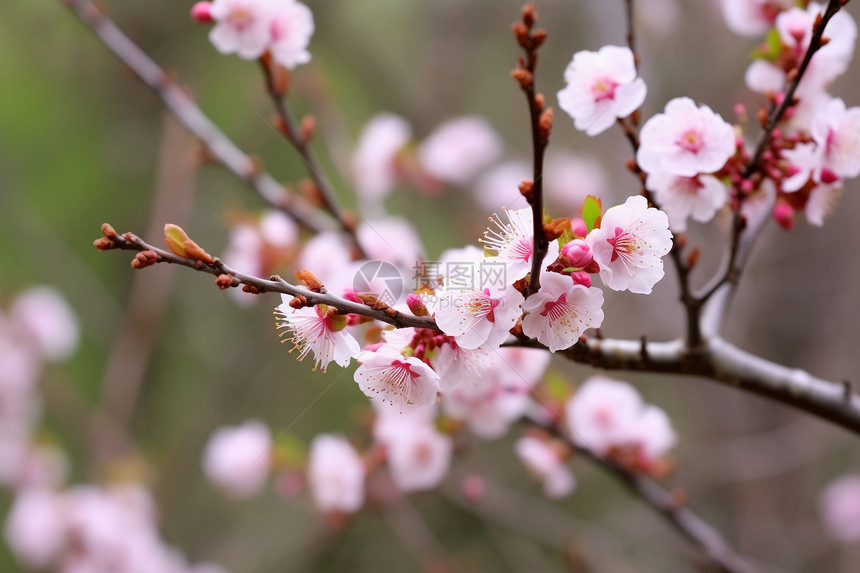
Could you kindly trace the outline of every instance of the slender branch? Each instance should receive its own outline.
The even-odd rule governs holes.
[[[662,516],[677,531],[684,537],[702,550],[712,564],[724,573],[755,573],[757,570],[729,546],[718,532],[698,516],[673,494],[665,490],[651,478],[633,472],[574,443],[566,432],[556,423],[536,415],[527,415],[525,420],[546,430],[564,441],[580,455],[587,458],[624,484],[629,490]],[[540,408],[532,408],[532,412],[538,412]]]
[[[795,76],[788,86],[780,104],[772,109],[754,148],[754,152],[746,166],[745,173],[747,178],[759,168],[762,156],[770,140],[773,131],[782,119],[788,108],[795,104],[794,95],[814,55],[823,45],[822,39],[825,28],[830,19],[846,4],[848,0],[830,0],[823,14],[815,22],[809,46],[800,65],[791,73]]]
[[[527,294],[532,294],[540,290],[540,275],[544,259],[548,251],[548,241],[544,232],[543,179],[544,158],[552,126],[553,113],[551,108],[545,108],[543,95],[536,93],[534,79],[538,56],[538,49],[546,39],[546,31],[542,29],[533,30],[538,15],[533,4],[526,4],[523,9],[523,19],[514,23],[513,28],[518,41],[525,53],[525,58],[520,58],[516,69],[512,72],[512,76],[518,81],[528,103],[532,136],[533,156],[533,180],[530,188],[521,189],[532,210],[533,222],[533,255]]]
[[[98,250],[130,250],[145,254],[151,257],[145,264],[136,268],[158,263],[169,263],[183,266],[218,277],[217,283],[221,289],[247,285],[254,293],[274,292],[301,298],[303,306],[309,306],[323,304],[336,309],[343,314],[354,313],[388,323],[400,328],[410,327],[431,329],[440,331],[432,317],[419,317],[402,313],[390,307],[374,308],[322,292],[315,292],[307,288],[290,284],[277,276],[266,279],[242,273],[228,266],[218,259],[213,257],[209,264],[198,259],[183,257],[149,244],[132,233],[117,235],[109,231],[105,233],[105,237],[97,241]]]
[[[116,26],[104,13],[88,0],[60,0],[121,60],[148,86],[152,89],[171,113],[206,146],[208,153],[239,178],[249,184],[269,206],[281,210],[305,227],[316,232],[333,229],[331,218],[300,197],[290,193],[267,172],[233,143],[201,110],[186,91],[182,89],[174,77],[163,70]]]
[[[326,209],[339,223],[342,230],[349,238],[360,258],[367,258],[356,236],[355,220],[342,210],[335,196],[335,192],[309,145],[311,134],[303,132],[297,125],[286,103],[284,91],[279,87],[273,66],[277,65],[269,58],[262,58],[261,62],[266,80],[267,91],[273,102],[280,122],[279,130],[300,156],[305,164]]]
[[[748,179],[760,171],[762,157],[771,139],[773,131],[783,118],[788,108],[795,104],[794,95],[807,70],[813,56],[823,45],[822,39],[826,26],[832,17],[846,4],[848,0],[829,0],[826,9],[814,23],[809,45],[800,65],[788,75],[792,78],[787,87],[783,98],[779,105],[773,106],[758,138],[751,157],[744,167],[743,176]],[[718,279],[713,280],[698,298],[704,304],[725,284],[735,285],[740,277],[747,253],[739,254],[741,247],[741,239],[746,225],[738,205],[733,217],[731,242],[727,262],[717,274]],[[727,296],[723,300],[723,312],[731,296]],[[751,248],[752,241],[745,241],[745,249]],[[757,235],[758,230],[753,235]]]
[[[625,0],[627,32],[627,44],[634,56],[634,64],[638,70],[639,57],[636,48],[635,37],[634,14],[634,0]]]

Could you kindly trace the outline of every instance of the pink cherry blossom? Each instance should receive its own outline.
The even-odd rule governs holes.
[[[558,93],[559,106],[574,119],[575,127],[591,136],[597,135],[612,126],[617,118],[627,117],[642,104],[645,98],[647,89],[643,80],[638,78],[633,53],[628,47],[605,46],[597,52],[581,51],[576,53],[565,71],[564,76],[568,85]]]
[[[763,35],[773,24],[777,16],[781,11],[789,9],[793,6],[792,0],[722,0],[723,14],[728,26],[734,33],[745,36],[754,36]]]
[[[575,477],[559,454],[542,440],[531,436],[526,436],[517,440],[514,446],[516,454],[531,473],[543,483],[544,492],[547,497],[553,499],[560,499],[572,493],[576,484]]]
[[[534,251],[533,216],[530,208],[515,210],[503,210],[504,218],[496,213],[490,220],[496,228],[489,227],[478,241],[483,244],[485,248],[496,253],[495,257],[507,264],[506,280],[511,282],[524,276],[531,268]],[[557,258],[559,247],[556,241],[550,241],[548,253],[544,260],[553,261]]]
[[[355,379],[364,394],[372,399],[378,399],[396,409],[403,411],[411,408],[430,407],[435,404],[439,387],[439,378],[435,371],[423,361],[411,356],[406,356],[384,345],[375,352],[364,352],[359,358],[361,365],[355,373]]]
[[[584,382],[566,404],[565,411],[572,438],[576,443],[601,455],[606,454],[611,448],[629,443],[641,415],[643,404],[640,394],[629,384],[601,376],[592,376]]]
[[[511,286],[503,292],[491,292],[488,287],[481,290],[446,290],[442,292],[436,305],[435,319],[437,324],[442,331],[456,339],[458,345],[466,349],[472,349],[485,345],[490,348],[497,348],[508,338],[510,329],[514,326],[522,313],[521,306],[524,299],[521,293]]]
[[[308,270],[318,277],[330,292],[341,294],[343,289],[332,288],[334,282],[343,282],[343,269],[352,262],[350,253],[342,235],[334,231],[325,231],[315,235],[305,245],[296,263],[296,268]]]
[[[397,179],[396,160],[397,156],[410,140],[412,133],[410,125],[402,117],[389,113],[380,113],[371,118],[362,129],[356,149],[352,157],[352,172],[356,185],[356,192],[361,198],[369,200],[380,200],[389,194]]]
[[[40,286],[29,289],[16,298],[9,310],[9,326],[21,335],[47,360],[63,360],[72,355],[78,346],[80,335],[77,318],[62,293],[53,287]]]
[[[38,489],[31,489],[22,492],[16,497],[7,517],[4,529],[5,540],[15,556],[22,564],[35,569],[47,569],[58,557],[66,541],[66,534],[61,497],[48,490]]]
[[[503,347],[492,352],[494,360],[490,368],[480,376],[475,377],[467,384],[463,384],[442,394],[442,405],[446,415],[466,423],[473,434],[482,439],[489,440],[497,439],[505,435],[512,424],[526,412],[529,402],[529,393],[532,387],[539,382],[550,362],[550,354],[538,349]]]
[[[847,110],[843,99],[835,98],[813,118],[811,129],[811,134],[817,146],[817,152],[821,155],[822,169],[827,169],[839,177],[855,177],[860,175],[860,107],[853,107]]]
[[[503,144],[500,138],[486,120],[477,116],[466,116],[443,123],[419,145],[418,155],[421,165],[428,174],[441,181],[461,185],[468,183],[477,173],[499,158],[503,150]]]
[[[370,220],[365,220],[358,226],[357,235],[359,241],[369,258],[388,262],[406,269],[411,269],[415,266],[417,261],[424,259],[424,248],[414,226],[406,218],[391,216],[382,219]]]
[[[812,189],[804,209],[804,214],[808,223],[815,226],[823,226],[824,220],[834,212],[844,191],[844,187],[840,184],[829,185],[823,184],[819,184]]]
[[[362,460],[359,455],[347,440],[341,437],[321,433],[311,442],[307,475],[308,484],[313,501],[321,511],[351,513],[361,508],[365,498],[365,477],[366,471]]]
[[[261,56],[268,47],[271,41],[271,29],[272,19],[271,2],[264,0],[213,0],[210,12],[211,17],[216,23],[209,35],[210,40],[217,50],[225,55],[235,53],[240,57],[246,59],[255,59]]]
[[[357,356],[360,351],[359,343],[345,330],[346,317],[334,315],[323,305],[296,309],[289,306],[290,297],[282,295],[283,303],[276,308],[275,313],[278,318],[277,327],[285,330],[284,334],[289,333],[291,336],[290,340],[299,351],[298,360],[302,360],[313,350],[315,362],[314,370],[319,366],[324,373],[329,363],[333,361],[343,367],[348,366],[352,358]]]
[[[642,127],[637,160],[641,168],[648,173],[661,171],[691,177],[701,173],[710,173],[718,171],[736,151],[735,129],[707,106],[697,107],[693,99],[682,97],[668,101],[664,113],[653,116]]]
[[[523,332],[528,336],[536,339],[547,346],[552,353],[571,347],[588,328],[598,328],[602,323],[604,316],[602,308],[603,300],[603,292],[596,287],[587,288],[574,282],[570,277],[550,272],[544,272],[541,276],[541,289],[526,299],[522,306],[527,313],[522,324]]]
[[[592,159],[565,153],[565,154],[548,155],[545,166],[545,196],[554,204],[574,212],[581,208],[584,200],[589,194],[598,197],[605,196],[608,186],[607,177],[600,163]]]
[[[493,349],[484,346],[473,349],[467,349],[460,346],[452,337],[445,343],[435,349],[432,360],[432,364],[440,379],[440,388],[443,393],[464,385],[473,383],[481,377],[490,368],[496,357]]]
[[[650,294],[654,285],[664,276],[662,257],[672,248],[672,234],[669,230],[668,218],[664,212],[648,206],[647,200],[641,196],[632,196],[622,205],[615,206],[607,210],[602,219],[600,228],[593,229],[585,239],[593,250],[594,260],[600,265],[600,276],[605,285],[614,290],[629,290],[634,293]]]
[[[710,175],[699,175],[691,177],[680,176],[662,172],[654,172],[648,174],[647,183],[647,188],[654,193],[655,200],[668,217],[671,229],[678,232],[686,231],[688,217],[703,223],[709,222],[713,218],[717,211],[725,205],[728,199],[728,192],[725,185],[718,179]]]
[[[288,69],[292,69],[311,60],[311,55],[307,49],[314,31],[314,21],[312,12],[306,5],[294,0],[279,0],[271,4],[272,12],[270,27],[271,44],[269,48],[276,62]]]
[[[255,493],[261,488],[269,474],[272,440],[269,428],[262,421],[250,420],[237,427],[222,427],[215,431],[208,441],[203,453],[202,464],[207,478],[227,493],[238,498],[245,498]]]
[[[819,507],[822,519],[830,535],[836,540],[842,543],[854,543],[860,540],[860,475],[845,475],[828,485],[819,498]]]
[[[666,454],[677,443],[677,436],[666,413],[661,409],[652,405],[647,405],[639,414],[630,431],[629,442],[637,448],[640,463],[647,467]]]
[[[391,435],[387,442],[388,466],[393,482],[401,491],[408,492],[432,489],[438,485],[447,473],[450,463],[453,447],[451,438],[438,432],[432,424],[426,423],[402,425],[400,431]]]
[[[479,177],[473,188],[474,193],[477,203],[490,212],[503,208],[512,209],[522,209],[528,207],[527,202],[520,192],[518,186],[523,180],[531,180],[533,176],[532,166],[528,163],[520,160],[501,163],[489,169]]]

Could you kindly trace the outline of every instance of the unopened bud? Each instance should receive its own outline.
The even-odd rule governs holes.
[[[543,110],[545,106],[545,97],[542,93],[538,93],[537,95],[536,93],[534,100],[539,109]]]
[[[528,28],[532,27],[537,19],[537,13],[535,5],[532,3],[528,3],[523,6],[522,12],[522,18],[523,22]]]
[[[107,223],[103,223],[101,227],[101,231],[104,236],[109,239],[113,239],[118,237],[118,234],[115,230],[111,225]]]
[[[776,221],[783,229],[787,231],[793,229],[795,222],[795,213],[792,207],[788,203],[780,202],[775,205],[773,212],[773,216]]]
[[[575,271],[570,274],[572,281],[573,279],[574,284],[581,285],[589,289],[592,285],[591,277],[589,273],[584,271]]]
[[[587,236],[588,232],[587,226],[584,220],[580,218],[571,220],[571,229],[575,237],[579,238],[583,238]]]
[[[826,168],[822,168],[820,176],[821,182],[827,184],[831,184],[835,183],[839,181],[839,177],[831,170],[825,167]]]
[[[467,500],[473,503],[481,501],[486,493],[486,482],[480,475],[474,474],[469,474],[463,479],[462,486],[462,491]]]
[[[532,48],[536,49],[542,45],[546,38],[548,34],[546,30],[541,28],[534,31],[532,35]]]
[[[385,310],[389,307],[386,304],[373,295],[369,294],[364,294],[356,293],[356,295],[363,304],[369,307],[374,310],[380,311],[381,310]]]
[[[159,257],[157,253],[151,250],[145,250],[137,253],[131,263],[131,267],[135,269],[141,269],[156,263],[158,262]]]
[[[522,21],[517,21],[512,24],[512,29],[514,33],[518,43],[523,47],[527,45],[529,37],[529,29]]]
[[[315,132],[316,126],[316,118],[312,115],[305,115],[301,121],[300,128],[302,135],[303,140],[305,143],[309,142],[312,138]]]
[[[302,284],[311,291],[319,293],[324,287],[320,280],[311,272],[307,270],[299,270],[294,273],[295,278]]]
[[[511,71],[511,75],[519,84],[522,88],[526,88],[530,87],[533,83],[533,74],[526,69],[519,67]]]
[[[231,288],[233,285],[233,277],[228,274],[222,274],[217,277],[215,282],[219,289],[224,290]]]
[[[518,186],[518,188],[522,196],[530,203],[534,197],[534,186],[533,182],[526,180],[522,180]]]
[[[261,294],[261,292],[259,288],[253,285],[248,284],[244,284],[241,291],[252,294],[257,295]]]
[[[410,310],[415,316],[419,316],[421,317],[430,315],[423,302],[421,296],[414,293],[407,294],[406,302]]]
[[[593,254],[589,245],[583,239],[575,239],[562,246],[561,253],[569,264],[569,266],[581,269],[586,267],[593,259]]]
[[[194,4],[191,9],[190,14],[191,18],[198,23],[205,24],[212,23],[213,19],[211,13],[212,3],[207,1],[201,1]]]
[[[543,228],[544,232],[544,238],[548,241],[553,241],[557,239],[570,229],[570,218],[557,218],[548,223],[544,224]]]
[[[539,129],[541,134],[544,138],[548,138],[552,130],[554,113],[552,107],[546,109],[540,114],[539,123]]]
[[[687,264],[688,268],[692,269],[697,263],[700,257],[701,252],[699,248],[694,248],[688,256],[687,260]]]
[[[93,242],[93,245],[100,251],[104,251],[112,249],[114,246],[112,240],[106,237],[100,237]]]

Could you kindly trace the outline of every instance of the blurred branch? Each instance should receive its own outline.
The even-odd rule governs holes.
[[[315,129],[315,121],[312,116],[306,116],[302,123],[301,128],[297,126],[286,103],[285,88],[279,85],[278,77],[280,73],[288,74],[286,70],[279,68],[277,63],[270,57],[262,57],[261,63],[266,79],[267,92],[273,101],[279,121],[278,129],[301,157],[308,171],[325,208],[339,223],[342,230],[347,235],[360,258],[367,258],[356,235],[356,223],[354,217],[343,211],[335,197],[335,192],[310,147],[310,141]]]
[[[418,562],[421,571],[431,571],[437,573],[446,573],[459,570],[454,566],[454,561],[432,531],[421,515],[406,496],[402,497],[384,509],[382,515],[404,547],[410,551]]]
[[[534,4],[526,4],[522,10],[522,19],[515,22],[512,27],[519,44],[525,52],[525,58],[519,57],[517,68],[512,71],[512,76],[519,84],[527,100],[529,109],[533,151],[533,180],[530,188],[524,186],[527,182],[521,183],[521,192],[531,207],[533,220],[533,245],[532,262],[527,294],[536,293],[540,288],[540,276],[544,259],[548,251],[548,240],[544,232],[543,183],[543,168],[545,151],[548,145],[553,121],[553,108],[545,108],[544,96],[535,92],[535,74],[538,56],[538,50],[548,35],[544,29],[533,29],[537,19],[537,14]]]
[[[720,534],[685,505],[683,497],[667,491],[650,478],[633,472],[574,443],[565,432],[556,423],[533,416],[529,416],[528,421],[550,432],[563,440],[578,453],[587,458],[616,478],[644,502],[657,512],[684,537],[700,548],[712,564],[718,567],[718,571],[725,573],[756,573],[757,569],[730,548]]]
[[[91,420],[89,440],[93,474],[106,461],[127,446],[129,428],[150,358],[168,306],[173,269],[165,269],[164,273],[136,274],[130,289],[127,306],[119,332],[114,338],[101,383],[100,403]],[[176,221],[182,224],[191,217],[197,165],[193,158],[194,140],[171,115],[164,114],[162,145],[159,155],[157,183],[148,225],[148,233],[159,233],[164,220]]]
[[[282,211],[307,228],[317,232],[333,229],[332,219],[303,199],[290,193],[267,172],[233,143],[202,111],[187,92],[180,87],[175,78],[163,70],[116,26],[104,13],[88,0],[60,0],[121,60],[149,87],[154,91],[174,116],[206,146],[208,153],[238,177],[250,185],[269,206]]]

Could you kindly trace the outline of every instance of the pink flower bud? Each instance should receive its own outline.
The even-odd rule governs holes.
[[[747,111],[745,106],[741,103],[739,103],[734,106],[734,111],[735,115],[740,116],[745,116]]]
[[[746,193],[750,193],[754,190],[754,186],[753,182],[749,179],[743,179],[740,184],[740,189]]]
[[[462,483],[462,488],[463,494],[470,502],[477,503],[483,498],[486,492],[486,484],[483,478],[477,474],[469,474],[464,479]]]
[[[590,274],[584,271],[574,271],[570,275],[574,283],[580,285],[590,288],[592,285]]]
[[[406,300],[408,306],[412,312],[416,316],[428,316],[428,311],[423,303],[421,296],[414,293],[409,293]]]
[[[785,230],[791,230],[795,223],[795,213],[791,206],[787,203],[780,202],[775,205],[773,212],[773,216],[777,223]]]
[[[588,230],[586,225],[583,219],[571,219],[571,226],[574,236],[579,237],[584,237],[588,234]]]
[[[835,182],[839,181],[839,177],[831,170],[825,167],[826,168],[822,168],[820,178],[822,183],[829,184],[835,183]]]
[[[561,253],[570,264],[570,266],[577,268],[585,268],[593,259],[593,255],[590,247],[583,239],[575,239],[562,246]]]
[[[212,23],[213,21],[211,14],[212,3],[207,1],[201,1],[194,4],[191,9],[190,14],[191,18],[198,23],[205,24]]]

